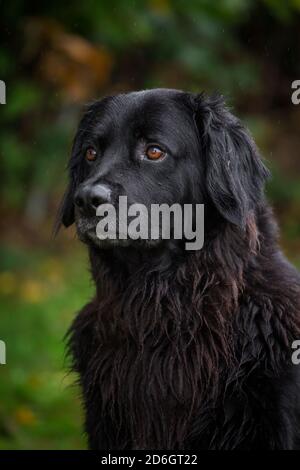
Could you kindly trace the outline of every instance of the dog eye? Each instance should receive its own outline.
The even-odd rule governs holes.
[[[160,147],[152,145],[147,148],[146,153],[147,158],[151,160],[157,160],[163,158],[165,155],[165,153]]]
[[[86,160],[91,161],[95,161],[97,157],[97,153],[95,149],[91,148],[88,148],[85,155]]]

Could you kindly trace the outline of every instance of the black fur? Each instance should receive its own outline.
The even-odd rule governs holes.
[[[263,194],[264,183],[268,175],[253,141],[239,120],[228,111],[220,98],[159,89],[109,97],[90,106],[79,126],[70,163],[70,183],[59,214],[60,221],[67,226],[76,221],[79,238],[88,245],[96,293],[95,297],[76,317],[69,334],[69,346],[74,368],[79,374],[86,414],[85,426],[91,449],[171,449],[175,450],[228,449],[293,449],[299,446],[299,389],[300,381],[298,368],[291,361],[293,340],[300,338],[300,280],[297,272],[282,255],[277,244],[277,226]],[[74,211],[74,194],[82,185],[102,182],[112,188],[113,198],[127,194],[129,203],[205,203],[205,242],[202,250],[186,252],[181,241],[103,243],[91,235],[97,220]],[[148,141],[166,146],[168,156],[160,162],[151,162],[141,158]],[[89,145],[97,149],[100,158],[88,164],[83,155]]]

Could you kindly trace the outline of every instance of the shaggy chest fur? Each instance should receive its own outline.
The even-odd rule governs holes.
[[[91,417],[87,408],[87,426],[96,426],[101,437],[96,434],[96,441],[89,444],[96,448],[100,439],[104,448],[165,449],[183,449],[194,448],[194,442],[198,439],[197,448],[218,448],[220,437],[216,431],[221,425],[223,446],[230,448],[238,443],[240,438],[236,433],[236,428],[230,429],[224,441],[224,430],[228,424],[228,414],[234,417],[236,427],[236,413],[239,417],[241,429],[251,424],[253,418],[248,399],[244,403],[240,396],[247,392],[248,375],[255,373],[256,379],[251,378],[257,390],[261,389],[261,363],[265,364],[269,374],[277,374],[287,362],[287,350],[276,346],[286,340],[272,323],[266,323],[263,317],[267,312],[253,304],[246,305],[237,312],[232,312],[239,320],[239,336],[233,351],[225,346],[232,343],[232,330],[226,327],[226,319],[222,319],[223,324],[203,322],[202,317],[206,311],[198,311],[198,322],[182,321],[180,331],[170,316],[170,311],[158,308],[165,321],[157,314],[157,323],[141,332],[145,326],[141,318],[135,318],[130,327],[120,311],[118,322],[108,327],[107,318],[108,311],[112,318],[114,313],[106,303],[102,307],[91,304],[81,312],[74,325],[76,333],[73,337],[73,353],[77,362],[76,368],[80,373],[85,399],[93,411]],[[265,398],[259,395],[258,406]],[[190,315],[196,314],[190,305]],[[145,310],[136,313],[145,314]],[[198,440],[201,435],[201,446]],[[140,334],[138,342],[137,330]],[[256,340],[253,346],[253,336]]]
[[[88,310],[81,313],[77,320],[81,327],[81,333],[76,340],[78,352],[85,348],[87,363],[77,364],[81,372],[81,381],[89,402],[97,400],[102,430],[110,442],[109,447],[114,447],[114,442],[118,442],[118,447],[151,448],[182,448],[184,442],[192,437],[194,417],[199,413],[200,409],[216,398],[219,392],[219,384],[224,363],[229,360],[224,334],[225,320],[223,325],[215,323],[213,332],[207,323],[200,320],[202,316],[199,311],[198,321],[192,320],[195,313],[193,307],[188,308],[190,319],[182,319],[180,326],[170,314],[170,310],[159,305],[156,311],[152,309],[148,314],[157,315],[155,323],[144,325],[143,317],[145,310],[136,312],[139,318],[134,318],[129,326],[124,317],[130,312],[118,312],[123,318],[109,328],[107,321],[107,312],[113,313],[106,304],[104,309]],[[80,356],[74,353],[80,361]],[[111,436],[111,429],[115,430]]]
[[[98,372],[98,382],[102,397],[103,415],[109,414],[111,419],[120,430],[118,440],[122,440],[125,436],[133,448],[159,448],[166,449],[174,447],[180,448],[188,437],[196,411],[200,409],[201,398],[204,394],[206,387],[202,377],[204,370],[196,346],[192,345],[184,349],[175,346],[168,338],[157,342],[154,337],[148,337],[142,347],[129,338],[123,338],[124,343],[117,345],[119,339],[108,344],[103,344],[99,351],[99,356],[103,358],[101,368]]]
[[[237,258],[230,276],[228,266],[225,271],[221,264],[217,270],[215,260],[213,269],[201,269],[205,261],[194,256],[177,271],[175,276],[144,275],[140,273],[126,279],[126,285],[108,271],[101,271],[101,282],[96,278],[99,287],[96,299],[82,310],[72,326],[70,343],[75,369],[79,372],[85,400],[87,404],[86,427],[94,430],[90,443],[91,447],[115,448],[188,449],[201,434],[201,444],[204,448],[221,447],[215,429],[222,429],[222,446],[235,447],[241,438],[233,431],[224,435],[224,428],[229,416],[237,414],[241,427],[251,425],[252,415],[248,399],[243,406],[241,397],[247,393],[248,379],[254,372],[258,378],[252,379],[257,389],[264,375],[279,375],[288,363],[291,342],[299,328],[299,287],[295,284],[283,286],[280,292],[271,286],[266,290],[263,273],[247,279],[248,290],[243,290]],[[273,275],[280,276],[280,270],[275,269]],[[284,314],[287,304],[290,308],[288,314]],[[281,264],[281,270],[289,266]]]

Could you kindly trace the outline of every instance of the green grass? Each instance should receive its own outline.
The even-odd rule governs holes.
[[[0,367],[0,449],[81,449],[87,447],[82,430],[82,414],[78,390],[74,383],[75,377],[68,372],[68,365],[65,354],[64,336],[75,314],[90,297],[92,288],[90,284],[85,254],[78,246],[72,251],[72,255],[64,255],[62,259],[58,254],[31,249],[27,251],[6,246],[1,252],[2,268],[0,276],[1,307],[0,322],[0,339],[5,341],[7,350],[7,364]]]

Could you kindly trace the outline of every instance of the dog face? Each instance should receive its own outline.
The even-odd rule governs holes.
[[[70,183],[62,204],[59,218],[66,227],[76,221],[78,236],[82,241],[103,246],[103,242],[96,237],[96,226],[99,219],[96,215],[97,206],[105,203],[116,204],[120,196],[127,196],[128,205],[136,203],[144,205],[149,211],[152,204],[166,204],[205,203],[227,222],[243,227],[249,211],[254,210],[262,194],[263,184],[267,174],[252,140],[238,120],[226,110],[220,98],[207,98],[202,95],[195,95],[175,90],[157,89],[108,97],[91,105],[81,120],[74,142],[70,164]],[[119,240],[115,243],[126,245],[135,241]],[[206,213],[206,217],[213,217],[213,213]]]

